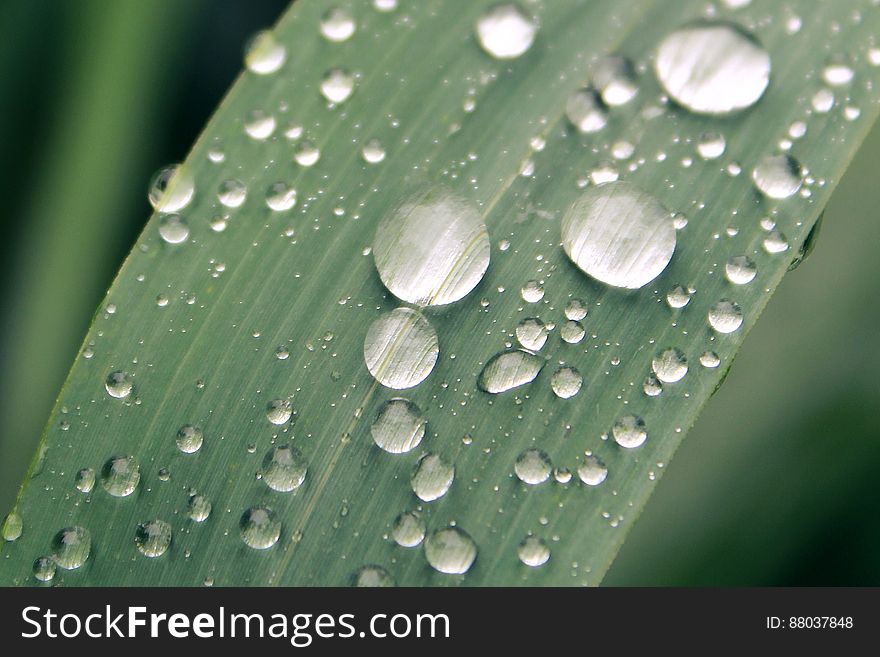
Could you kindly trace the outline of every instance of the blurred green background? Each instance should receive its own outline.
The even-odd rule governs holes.
[[[4,201],[0,224],[0,295],[0,509],[10,508],[52,405],[97,305],[149,214],[145,188],[154,170],[181,160],[240,69],[243,44],[251,33],[274,22],[287,0],[76,0],[3,0],[0,9],[0,194]],[[880,305],[876,301],[880,278],[877,166],[880,162],[880,129],[873,130],[828,206],[815,253],[784,281],[740,353],[726,383],[712,399],[670,466],[605,582],[616,585],[880,585],[880,496],[876,480],[880,467],[880,348]]]

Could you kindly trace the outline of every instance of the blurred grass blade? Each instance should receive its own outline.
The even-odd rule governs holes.
[[[15,511],[22,521],[21,535],[5,544],[0,582],[34,584],[33,561],[54,551],[55,581],[67,584],[248,584],[553,585],[598,584],[698,410],[723,379],[737,348],[796,255],[877,112],[877,10],[856,2],[814,4],[800,17],[768,3],[717,11],[763,43],[773,65],[766,93],[744,104],[742,86],[703,96],[669,78],[666,87],[701,116],[665,99],[651,69],[657,46],[681,25],[703,17],[703,1],[558,2],[525,5],[541,25],[531,46],[522,23],[518,39],[476,42],[475,24],[495,3],[405,3],[390,13],[356,2],[327,18],[325,3],[297,2],[274,29],[283,58],[269,39],[227,97],[181,170],[195,182],[191,201],[185,185],[174,190],[183,219],[154,215],[117,278],[71,372]],[[580,205],[604,189],[626,190],[627,226],[646,226],[664,241],[616,252],[629,269],[593,273],[632,291],[600,284],[574,266],[560,246],[570,207],[610,208],[621,199]],[[467,247],[454,254],[429,249],[425,268],[407,269],[375,231],[417,223],[423,206],[436,218],[436,245],[452,234]],[[578,91],[592,78],[599,88],[608,53],[634,61],[633,88],[604,86],[610,109]],[[761,68],[763,51],[746,37],[731,37],[751,66]],[[385,286],[406,302],[438,304],[419,312],[403,309]],[[672,234],[657,207],[677,213]],[[419,243],[397,245],[406,257],[425,244]],[[720,117],[719,103],[745,110]],[[627,185],[596,187],[619,176]],[[581,266],[583,250],[566,245]],[[665,382],[645,381],[653,368]]]

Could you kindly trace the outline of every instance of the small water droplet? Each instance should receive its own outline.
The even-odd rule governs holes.
[[[567,319],[573,321],[581,321],[588,315],[588,308],[586,304],[579,299],[571,299],[566,305],[564,312]]]
[[[263,482],[270,488],[278,492],[290,492],[301,486],[305,479],[308,467],[306,460],[300,450],[288,444],[284,444],[275,446],[268,450],[263,459],[261,473]]]
[[[635,69],[632,64],[627,58],[619,56],[608,56],[599,60],[593,72],[592,79],[596,89],[600,92],[603,102],[608,106],[622,106],[634,98],[638,91],[638,87]]]
[[[171,213],[180,211],[190,203],[195,191],[193,178],[189,171],[180,165],[172,165],[160,169],[151,180],[148,193],[148,199],[153,208],[158,212]]]
[[[493,394],[501,393],[532,382],[537,376],[544,364],[544,360],[533,353],[523,350],[512,350],[498,353],[488,361],[479,375],[478,384],[483,391]]]
[[[720,364],[720,359],[718,355],[713,351],[706,351],[699,357],[700,364],[704,367],[712,369],[713,368],[717,368]]]
[[[437,571],[446,574],[464,574],[470,569],[477,556],[477,546],[473,539],[461,528],[453,526],[431,532],[424,544],[425,555],[429,564]]]
[[[741,285],[750,283],[755,277],[757,273],[757,267],[753,260],[747,256],[743,255],[739,256],[732,256],[727,262],[725,266],[725,273],[727,280],[734,284]]]
[[[830,89],[822,88],[815,93],[811,100],[811,105],[815,111],[822,114],[827,113],[833,108],[835,102],[835,98],[833,93]]]
[[[192,493],[188,499],[188,516],[195,522],[205,522],[209,517],[212,510],[212,505],[209,499],[202,494]]]
[[[256,549],[268,549],[277,543],[281,532],[281,523],[273,510],[265,506],[255,506],[246,510],[242,515],[239,522],[240,537],[247,546]]]
[[[335,68],[327,72],[321,82],[320,87],[321,93],[328,102],[338,104],[345,102],[351,95],[354,90],[355,77],[345,69]]]
[[[365,565],[358,569],[352,576],[352,586],[357,587],[395,587],[396,583],[393,577],[385,568],[375,565]]]
[[[726,142],[725,138],[722,134],[715,132],[706,132],[701,135],[697,144],[697,151],[700,157],[705,160],[713,160],[723,155],[726,149]]]
[[[405,389],[414,387],[426,379],[433,369],[439,355],[439,346],[436,332],[424,316],[410,308],[399,308],[381,316],[372,323],[367,331],[364,342],[364,357],[367,368],[375,379],[384,386],[395,389]]]
[[[607,477],[608,471],[603,462],[594,456],[590,455],[584,458],[584,462],[579,465],[577,470],[579,479],[585,484],[592,487],[598,486],[604,482]]]
[[[82,468],[77,473],[75,477],[75,486],[81,493],[89,493],[93,490],[96,479],[96,474],[93,468]]]
[[[672,346],[660,352],[652,359],[652,370],[659,380],[664,383],[674,383],[679,381],[687,374],[688,370],[687,358],[681,350]]]
[[[521,287],[521,298],[528,303],[537,303],[543,299],[545,292],[544,287],[537,281],[533,280],[529,280]]]
[[[245,48],[245,65],[251,71],[260,75],[267,75],[278,71],[286,60],[286,49],[284,45],[278,42],[271,31],[260,31],[252,37]]]
[[[320,31],[323,37],[332,42],[343,42],[352,37],[356,30],[356,24],[354,18],[346,9],[340,8],[330,8],[322,17],[320,23]]]
[[[546,342],[548,335],[548,330],[544,323],[538,318],[526,318],[520,322],[516,328],[515,332],[517,339],[523,347],[531,351],[536,352],[540,350]]]
[[[5,516],[0,533],[4,541],[11,542],[15,541],[21,536],[23,529],[23,522],[21,516],[14,512],[10,512]]]
[[[56,533],[51,542],[52,558],[57,566],[66,570],[73,570],[82,566],[89,557],[91,550],[91,537],[88,530],[79,526],[71,526],[63,529]]]
[[[244,128],[247,135],[253,139],[259,141],[265,140],[274,133],[276,126],[276,119],[272,115],[267,113],[262,110],[256,109],[249,113],[244,123]]]
[[[159,519],[154,519],[138,525],[135,532],[135,544],[137,548],[143,555],[151,558],[155,558],[164,554],[170,546],[172,539],[172,527],[166,522]]]
[[[794,158],[787,154],[764,156],[755,167],[752,172],[752,178],[755,185],[766,197],[773,199],[785,199],[795,194],[800,188],[802,184],[802,175],[800,165]]]
[[[512,59],[523,55],[532,46],[538,27],[536,22],[515,4],[509,3],[496,6],[480,16],[476,24],[476,32],[479,43],[485,52],[497,59]]]
[[[32,569],[35,578],[40,581],[44,582],[48,582],[55,578],[56,570],[56,565],[54,560],[51,557],[43,556],[36,559],[33,564]]]
[[[376,164],[382,162],[386,156],[386,151],[381,141],[377,139],[371,139],[364,144],[361,153],[363,160],[369,164]]]
[[[104,463],[101,472],[101,484],[107,493],[115,497],[127,497],[136,489],[140,479],[140,470],[137,461],[131,456],[113,456]]]
[[[580,322],[573,320],[568,320],[563,323],[560,329],[560,336],[563,341],[570,344],[578,344],[585,336],[585,330],[583,326]]]
[[[822,79],[828,84],[834,86],[843,86],[849,84],[852,80],[854,76],[854,71],[848,57],[841,55],[836,55],[831,57],[822,70]]]
[[[383,405],[371,427],[372,438],[376,445],[387,452],[394,454],[402,454],[410,451],[420,444],[424,436],[427,422],[418,406],[409,400],[396,398],[388,401]]]
[[[122,399],[128,397],[131,393],[133,389],[133,384],[130,375],[122,371],[114,371],[108,375],[105,381],[105,388],[108,394],[115,398]]]
[[[518,546],[517,553],[520,560],[524,565],[532,567],[539,567],[547,563],[551,556],[550,549],[543,540],[533,536],[527,536]]]
[[[415,547],[421,544],[424,539],[426,532],[426,526],[420,515],[414,512],[404,512],[397,516],[394,522],[391,535],[394,541],[399,545],[403,547]]]
[[[543,483],[548,480],[552,471],[552,465],[549,456],[540,449],[531,448],[524,451],[518,456],[514,465],[514,470],[517,477],[524,483],[531,485],[537,485]]]
[[[300,166],[309,167],[314,165],[320,159],[320,150],[314,143],[308,140],[304,140],[299,143],[294,153],[294,159]]]
[[[772,230],[764,239],[762,245],[765,251],[770,254],[776,254],[785,252],[789,249],[789,245],[784,234],[776,230]]]
[[[689,290],[681,285],[676,285],[666,294],[666,301],[670,308],[677,309],[683,308],[690,302],[691,294]]]
[[[648,375],[643,382],[643,390],[646,395],[652,397],[659,396],[662,392],[662,384],[658,378],[653,375]]]
[[[708,320],[711,327],[716,331],[720,333],[732,333],[739,329],[743,321],[743,314],[740,306],[736,303],[726,299],[722,299],[715,303],[710,309],[708,313]]]
[[[291,419],[293,412],[292,403],[287,399],[278,398],[267,403],[266,410],[267,420],[274,425],[283,425]]]
[[[217,197],[219,202],[226,207],[232,208],[236,208],[242,205],[246,199],[247,193],[247,186],[242,182],[235,179],[227,179],[222,182],[219,187]]]
[[[622,447],[630,449],[639,447],[647,440],[647,430],[644,422],[641,418],[634,415],[627,415],[617,419],[612,427],[612,435],[616,443]]]
[[[269,209],[276,212],[281,212],[289,210],[294,207],[297,201],[297,190],[282,182],[273,183],[267,190],[266,195],[266,204]]]
[[[562,399],[567,399],[577,395],[580,390],[583,383],[583,378],[576,368],[572,367],[562,367],[555,372],[551,378],[551,387],[555,395]]]
[[[438,499],[446,494],[452,485],[455,474],[455,467],[437,454],[428,453],[420,459],[410,479],[412,489],[418,498],[425,502],[430,502]]]

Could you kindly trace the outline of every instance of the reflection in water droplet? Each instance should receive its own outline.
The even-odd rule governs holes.
[[[774,199],[783,199],[794,195],[800,188],[802,184],[802,175],[799,163],[789,155],[785,154],[778,155],[768,155],[762,158],[752,171],[752,178],[755,185],[765,196]]]
[[[172,165],[161,169],[155,174],[150,183],[148,194],[148,199],[153,208],[158,212],[171,213],[180,211],[189,204],[194,194],[194,181],[192,175],[180,165]]]
[[[540,350],[546,342],[548,335],[548,330],[542,321],[538,318],[527,318],[520,322],[515,331],[517,339],[524,348],[535,352]]]
[[[567,399],[577,395],[580,390],[584,380],[578,370],[573,367],[562,367],[553,374],[551,381],[551,388],[556,396],[563,399]]]
[[[172,528],[167,522],[157,519],[138,524],[135,533],[135,543],[138,550],[144,555],[151,558],[159,557],[166,552],[172,541]]]
[[[371,427],[372,437],[377,446],[389,453],[398,454],[409,452],[420,444],[424,436],[427,422],[417,405],[408,400],[400,398],[390,400],[383,405]]]
[[[477,38],[483,50],[493,57],[500,59],[512,59],[520,56],[526,52],[533,43],[537,30],[537,25],[533,19],[528,16],[515,4],[509,3],[496,6],[485,13],[477,20],[476,27]]]
[[[264,506],[255,506],[245,511],[240,518],[239,527],[241,539],[248,546],[255,549],[267,549],[275,545],[280,536],[281,524],[274,511]]]
[[[91,550],[91,537],[89,531],[79,526],[71,526],[63,529],[56,533],[51,542],[52,558],[57,566],[66,570],[73,570],[82,566],[89,557]]]
[[[368,328],[364,342],[364,357],[367,368],[375,379],[384,386],[395,389],[405,389],[414,387],[426,379],[431,372],[439,356],[439,347],[437,335],[434,329],[420,313],[407,308],[398,308],[379,317]]]
[[[284,45],[278,42],[270,31],[261,31],[254,35],[245,47],[245,64],[249,70],[260,75],[265,75],[273,73],[280,69],[286,59],[286,49]]]
[[[292,403],[287,399],[274,399],[267,403],[266,412],[268,421],[275,425],[282,425],[291,419],[293,412]]]
[[[189,454],[193,453],[199,450],[203,443],[203,433],[200,428],[192,425],[184,425],[178,430],[176,438],[177,447],[181,452]]]
[[[659,380],[664,383],[674,383],[679,381],[688,373],[688,368],[687,359],[682,351],[676,347],[671,347],[660,352],[652,359],[652,370]]]
[[[589,486],[597,486],[604,482],[607,477],[608,471],[603,462],[594,456],[590,455],[585,458],[583,463],[578,466],[578,476],[583,483]]]
[[[740,306],[736,303],[726,299],[722,299],[714,304],[710,309],[708,313],[708,320],[711,327],[716,331],[720,333],[731,333],[739,329],[743,321],[743,315]]]
[[[488,268],[490,257],[490,244],[486,227],[478,210],[470,203],[443,190],[432,190],[411,197],[383,218],[378,227],[373,244],[373,255],[380,278],[387,289],[400,299],[421,306],[445,305],[460,300],[478,285]]]
[[[652,196],[625,182],[614,182],[587,189],[566,212],[562,221],[563,246],[567,255],[580,269],[595,279],[613,286],[631,289],[640,288],[659,276],[671,260],[676,243],[676,233],[668,211]]]
[[[410,481],[413,492],[423,501],[430,502],[438,499],[446,494],[454,481],[455,467],[436,454],[428,453],[420,459],[414,471]]]
[[[273,446],[264,456],[261,469],[262,479],[270,489],[280,492],[289,492],[301,486],[305,479],[307,472],[307,462],[300,450],[287,444]]]
[[[131,394],[133,387],[130,375],[122,371],[114,371],[108,375],[105,381],[105,389],[110,396],[120,399],[124,398]]]
[[[320,85],[320,89],[321,93],[328,102],[336,104],[342,103],[348,99],[354,90],[354,84],[355,80],[354,76],[344,69],[335,68],[328,71],[325,75]]]
[[[644,421],[639,417],[632,415],[626,415],[616,420],[612,428],[612,434],[616,443],[622,447],[630,449],[641,446],[647,440],[647,431]]]
[[[597,92],[591,88],[585,88],[573,92],[566,101],[565,113],[568,120],[579,132],[587,134],[597,132],[606,126],[608,119],[607,109]]]
[[[113,456],[106,461],[101,470],[101,483],[106,492],[115,497],[125,497],[134,492],[140,480],[140,472],[138,462],[132,456]]]
[[[734,284],[741,285],[748,284],[755,278],[757,271],[757,267],[753,260],[746,255],[730,257],[725,266],[725,273],[727,280]]]
[[[526,565],[532,567],[538,567],[544,565],[550,558],[550,549],[543,540],[533,536],[527,536],[519,545],[517,551],[518,556],[521,562]]]
[[[414,512],[403,512],[395,519],[391,535],[394,541],[399,545],[403,547],[415,547],[421,544],[426,534],[426,526],[420,515]]]
[[[446,574],[464,574],[470,569],[477,556],[477,546],[473,539],[463,530],[458,527],[449,527],[432,532],[427,538],[424,545],[426,559],[433,568],[439,572]]]
[[[396,583],[393,577],[386,569],[376,565],[366,565],[358,569],[352,576],[352,586],[357,587],[395,587]]]
[[[660,43],[654,62],[655,73],[664,90],[678,103],[692,112],[703,114],[724,114],[750,107],[760,99],[767,87],[771,70],[770,55],[755,38],[736,25],[718,22],[692,24],[672,32]]]
[[[532,382],[537,376],[544,364],[544,360],[533,353],[523,350],[513,350],[498,353],[488,361],[481,372],[478,381],[478,386],[484,391],[495,395]]]
[[[514,471],[521,482],[531,485],[537,485],[547,481],[550,476],[552,469],[552,465],[549,456],[540,449],[531,448],[522,452],[518,457],[514,465]]]
[[[354,33],[356,29],[356,24],[353,17],[346,9],[338,8],[332,8],[323,15],[320,22],[320,31],[323,37],[332,42],[343,42],[349,39]]]

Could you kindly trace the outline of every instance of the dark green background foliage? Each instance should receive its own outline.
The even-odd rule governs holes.
[[[148,178],[159,166],[182,159],[241,66],[241,46],[250,33],[273,22],[287,2],[88,0],[73,2],[10,0],[0,5],[0,196],[3,200],[0,240],[0,292],[3,296],[0,361],[0,508],[9,508],[47,416],[95,308],[150,212],[145,193]],[[880,163],[880,131],[873,131],[828,206],[815,254],[784,280],[743,348],[725,384],[703,412],[624,546],[605,583],[623,584],[880,584],[880,517],[877,513],[876,473],[880,467],[880,435],[875,414],[880,406],[880,350],[875,348],[880,307],[875,301],[880,274],[877,168]]]

